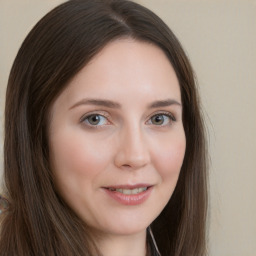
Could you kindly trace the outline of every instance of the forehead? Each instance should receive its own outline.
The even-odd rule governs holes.
[[[131,97],[144,98],[148,96],[155,100],[170,97],[180,100],[180,92],[178,80],[174,70],[169,60],[160,48],[150,43],[137,41],[132,39],[121,39],[112,42],[106,45],[85,67],[81,69],[71,81],[64,93],[68,95],[70,99],[76,99],[84,96],[99,97],[103,97],[111,99],[114,97],[118,99],[123,100],[122,96],[126,98]]]

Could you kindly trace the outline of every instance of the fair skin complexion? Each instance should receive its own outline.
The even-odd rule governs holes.
[[[161,49],[151,44],[130,39],[121,39],[110,43],[85,66],[73,79],[68,86],[56,100],[52,106],[49,134],[51,163],[56,179],[56,185],[61,195],[82,220],[97,234],[97,244],[104,256],[145,256],[146,229],[160,213],[170,198],[176,185],[185,153],[186,143],[182,120],[182,108],[179,84],[175,73],[169,61]]]

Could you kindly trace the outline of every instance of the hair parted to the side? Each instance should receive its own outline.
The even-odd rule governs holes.
[[[162,20],[149,10],[131,1],[119,0],[72,0],[62,4],[51,11],[36,24],[23,43],[14,62],[9,79],[6,96],[5,122],[4,161],[4,179],[9,208],[1,217],[0,256],[16,255],[23,256],[47,256],[54,255],[85,256],[100,255],[86,226],[61,198],[56,191],[53,180],[53,175],[49,165],[49,154],[47,130],[50,109],[57,96],[64,90],[68,83],[106,44],[119,38],[127,37],[155,44],[163,50],[169,59],[175,71],[179,81],[183,107],[183,121],[186,138],[186,152],[179,179],[175,190],[166,207],[151,226],[158,246],[162,256],[206,256],[206,240],[207,180],[206,170],[207,165],[204,127],[192,68],[178,40]]]

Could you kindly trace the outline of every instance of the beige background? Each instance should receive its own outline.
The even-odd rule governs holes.
[[[161,16],[176,34],[188,53],[198,77],[206,119],[208,126],[211,162],[210,177],[209,247],[210,256],[256,256],[256,166],[255,162],[256,152],[256,138],[255,134],[256,126],[256,6],[256,0],[235,0],[231,1],[211,0],[136,0],[151,9]],[[26,35],[38,19],[54,6],[64,1],[58,0],[0,0],[0,135],[0,174],[2,173],[3,117],[4,97],[8,74],[12,63],[20,45]]]

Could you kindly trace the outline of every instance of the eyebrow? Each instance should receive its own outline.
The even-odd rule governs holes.
[[[175,105],[182,106],[180,105],[182,104],[177,101],[173,99],[165,99],[167,100],[163,100],[155,101],[147,106],[149,107],[147,108],[152,108],[165,107],[173,105]]]
[[[83,105],[91,105],[102,106],[110,108],[119,108],[117,109],[121,108],[121,105],[120,104],[109,100],[95,99],[83,99],[81,100],[72,106],[70,109],[72,109],[78,106]]]
[[[83,105],[91,105],[102,106],[110,108],[120,109],[121,107],[121,105],[119,103],[111,101],[112,100],[94,99],[82,99],[71,107],[70,109],[72,109],[78,106]],[[176,105],[181,106],[181,103],[173,99],[168,99],[164,100],[161,100],[155,101],[149,104],[148,107],[149,108],[168,107],[166,106]]]

